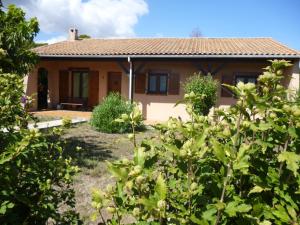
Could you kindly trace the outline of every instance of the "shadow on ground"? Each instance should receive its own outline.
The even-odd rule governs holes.
[[[97,139],[92,136],[94,135],[88,135],[84,137],[74,137],[66,138],[65,150],[65,154],[72,157],[76,162],[79,167],[85,167],[89,169],[92,169],[95,165],[96,167],[96,162],[99,163],[100,161],[104,161],[110,159],[114,159],[113,155],[112,154],[112,150],[108,143],[102,141],[98,141],[94,143],[90,141]],[[95,161],[95,163],[91,162]]]

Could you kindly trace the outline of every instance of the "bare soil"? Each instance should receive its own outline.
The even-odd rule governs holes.
[[[79,174],[75,178],[74,185],[76,200],[76,209],[84,223],[85,224],[98,224],[101,220],[93,222],[89,219],[94,210],[91,206],[91,190],[94,188],[104,189],[109,183],[113,183],[113,179],[108,172],[105,161],[108,160],[110,161],[122,158],[132,158],[133,152],[133,145],[127,138],[127,134],[108,134],[99,132],[93,129],[88,123],[84,123],[75,126],[67,130],[63,136],[63,137],[67,142],[67,151],[74,159],[80,170]],[[154,129],[149,129],[139,133],[138,132],[137,139],[139,143],[145,138],[155,137],[157,133]],[[79,151],[75,151],[77,146],[83,148]],[[109,216],[105,214],[106,217]]]

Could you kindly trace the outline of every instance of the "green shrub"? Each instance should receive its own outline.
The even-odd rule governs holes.
[[[71,128],[72,126],[72,119],[68,117],[64,117],[62,120],[62,127],[67,128]]]
[[[132,160],[124,159],[108,163],[108,169],[117,180],[114,186],[109,185],[105,191],[97,190],[93,192],[92,203],[98,213],[102,214],[104,209],[112,214],[112,219],[105,224],[119,224],[124,217],[129,215],[136,219],[136,224],[181,224],[196,225],[243,224],[247,225],[300,224],[300,170],[300,107],[288,99],[288,90],[281,85],[282,71],[290,64],[286,61],[275,60],[258,79],[258,86],[251,84],[238,83],[236,87],[228,86],[237,97],[237,104],[225,109],[217,109],[214,117],[202,116],[192,110],[188,110],[192,120],[185,122],[179,119],[172,118],[165,124],[156,127],[160,132],[159,137],[143,141],[141,145],[134,148],[134,155]],[[186,106],[190,109],[197,99],[196,95],[185,95]],[[131,120],[135,121],[135,116],[131,116]]]
[[[27,124],[31,117],[28,111],[30,102],[30,98],[26,97],[23,92],[24,87],[22,78],[19,75],[3,73],[0,70],[0,191],[0,224],[45,224],[50,217],[57,224],[70,224],[77,220],[76,214],[74,210],[75,205],[74,192],[72,188],[72,177],[78,169],[72,165],[71,159],[63,156],[63,146],[57,139],[61,133],[61,129],[54,129],[49,133],[42,133],[37,130],[27,130]],[[52,141],[48,139],[48,135],[55,137]],[[61,211],[61,205],[64,205],[65,210]]]
[[[299,89],[296,94],[295,99],[296,104],[300,105],[300,89]]]
[[[133,105],[123,99],[119,94],[115,93],[111,93],[105,98],[101,104],[96,107],[93,111],[91,121],[92,126],[96,128],[96,130],[103,132],[110,133],[121,133],[128,132],[132,130],[131,124],[129,122],[125,123],[119,123],[114,121],[123,114],[129,115],[133,109]],[[139,128],[142,124],[142,117],[139,123]]]
[[[208,114],[210,109],[215,105],[217,98],[217,93],[219,85],[217,81],[213,79],[214,78],[210,75],[205,76],[200,74],[193,74],[195,75],[189,77],[185,83],[184,85],[184,89],[186,94],[190,94],[192,92],[196,95],[201,96],[202,100],[196,101],[193,103],[194,111],[199,114],[203,115],[207,115]]]

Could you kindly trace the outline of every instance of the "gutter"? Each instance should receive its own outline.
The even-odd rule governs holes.
[[[143,58],[197,58],[234,58],[247,58],[251,59],[255,58],[260,59],[268,59],[272,58],[285,59],[300,59],[300,55],[209,55],[205,54],[207,55],[39,55],[40,58],[97,58],[101,59],[106,58],[114,58],[112,59],[119,58],[127,59],[130,58],[138,58],[136,59]]]

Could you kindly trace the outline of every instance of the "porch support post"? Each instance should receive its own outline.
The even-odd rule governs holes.
[[[133,63],[130,57],[128,57],[129,67],[129,100],[132,104],[133,100],[133,82],[134,72]]]

